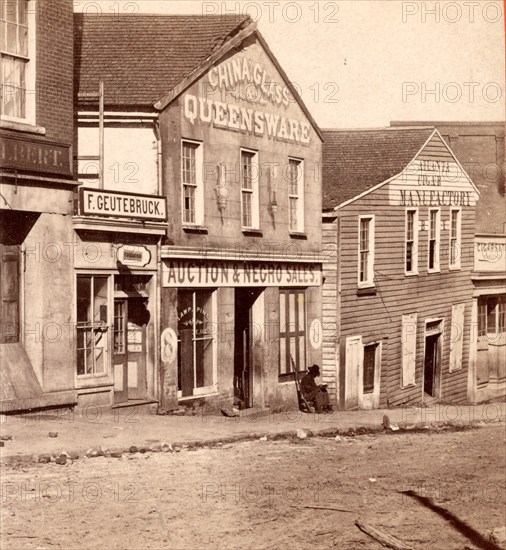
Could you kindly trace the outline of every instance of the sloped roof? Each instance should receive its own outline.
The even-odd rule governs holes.
[[[414,158],[433,133],[435,128],[410,128],[401,127],[395,128],[337,130],[322,130],[324,139],[323,148],[323,210],[328,211],[400,173]]]
[[[226,41],[251,23],[249,16],[229,15],[187,15],[183,16],[154,14],[144,15],[99,15],[78,13],[74,15],[74,33],[75,37],[74,56],[75,64],[74,74],[76,94],[97,94],[100,80],[104,81],[106,105],[150,107],[171,90]]]

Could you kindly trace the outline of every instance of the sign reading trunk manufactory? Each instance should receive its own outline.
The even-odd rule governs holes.
[[[124,217],[136,219],[141,219],[161,221],[166,221],[167,217],[166,200],[164,197],[149,195],[144,195],[87,189],[80,189],[81,196],[80,205],[80,214],[87,215],[114,217]]]
[[[315,265],[299,263],[293,264],[250,262],[243,262],[239,263],[223,261],[201,263],[196,261],[186,260],[168,260],[163,263],[162,279],[164,287],[237,287],[309,287],[321,285],[321,268]]]

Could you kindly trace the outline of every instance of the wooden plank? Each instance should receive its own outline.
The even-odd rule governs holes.
[[[379,542],[384,546],[393,550],[413,550],[413,547],[409,546],[398,539],[390,535],[383,532],[376,528],[371,525],[357,519],[355,523],[357,527],[372,538]]]

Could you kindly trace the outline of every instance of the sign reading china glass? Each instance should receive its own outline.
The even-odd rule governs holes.
[[[80,213],[83,215],[89,215],[115,217],[125,217],[139,219],[146,219],[160,221],[166,221],[167,217],[166,204],[166,200],[164,197],[149,195],[142,195],[82,188],[80,191]]]
[[[210,262],[200,262],[188,260],[168,260],[163,263],[162,274],[163,286],[175,288],[184,287],[279,287],[305,287],[321,285],[321,267],[317,265],[298,263],[293,264],[250,262],[237,263],[224,261]]]

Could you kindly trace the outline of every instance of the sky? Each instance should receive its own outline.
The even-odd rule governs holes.
[[[214,1],[132,0],[74,0],[75,10],[94,13],[249,14],[258,24],[258,28],[321,128],[340,128],[388,126],[391,120],[414,121],[505,121],[505,71],[504,4],[498,0],[423,1],[383,0]]]

